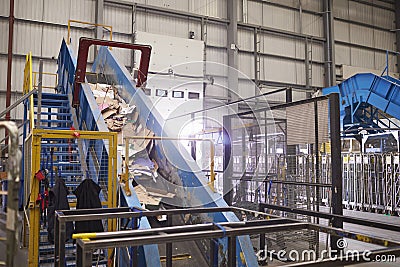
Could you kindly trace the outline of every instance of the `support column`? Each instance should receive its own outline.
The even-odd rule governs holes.
[[[342,174],[341,151],[340,126],[340,115],[339,98],[338,94],[330,94],[329,99],[329,105],[330,109],[329,113],[330,121],[331,147],[331,161],[332,169],[331,167],[332,187],[332,214],[337,215],[343,215],[342,198]],[[338,250],[337,242],[339,237],[331,235],[331,246],[332,250]],[[343,228],[343,221],[339,219],[334,219],[332,222],[332,227]]]
[[[95,17],[95,23],[98,24],[104,24],[104,0],[96,0]],[[103,35],[103,31],[104,31],[103,27],[97,25],[95,33],[95,38],[98,39],[102,39]],[[94,57],[96,57],[98,48],[99,47],[95,46],[94,53]]]
[[[7,72],[7,76],[6,97],[6,108],[8,108],[11,104],[11,91],[12,69],[12,64],[13,48],[13,44],[14,22],[14,0],[10,0],[9,22],[9,26],[8,47],[8,55]],[[7,112],[6,116],[6,120],[10,120],[10,112]],[[8,144],[8,137],[6,140],[6,144]],[[7,132],[6,130],[6,134],[7,136]]]
[[[334,43],[334,29],[333,23],[334,25],[333,16],[333,0],[324,0],[324,13],[323,18],[324,26],[324,30],[326,41],[324,46],[325,62],[325,86],[327,87],[332,86],[336,84],[336,71],[335,66]]]
[[[237,37],[237,19],[238,21],[237,9],[238,1],[229,0],[231,1],[227,1],[227,13],[229,21],[227,32],[227,40],[228,62],[229,67],[228,72],[228,98],[232,101],[237,100],[238,86],[238,72],[236,71],[238,67],[238,60]]]
[[[395,16],[396,34],[396,48],[397,52],[400,52],[400,1],[394,1],[395,3]],[[397,72],[400,72],[400,54],[397,54],[396,58],[397,58],[396,62],[397,68]],[[396,70],[393,71],[396,72]]]

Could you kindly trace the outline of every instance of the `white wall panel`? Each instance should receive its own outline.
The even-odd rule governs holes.
[[[0,30],[2,37],[1,39],[0,37],[0,53],[7,53],[8,49],[8,30],[9,24],[8,26],[8,21],[0,21]]]
[[[359,48],[352,47],[351,50],[351,65],[365,68],[374,69],[374,52],[372,51]]]
[[[334,23],[334,36],[335,40],[343,41],[345,42],[349,42],[350,40],[349,23],[335,20]]]
[[[383,49],[392,51],[396,51],[396,43],[395,45],[396,39],[396,34],[393,32],[387,32],[379,30],[374,30],[374,45],[375,47]]]
[[[333,12],[334,16],[345,19],[348,19],[349,17],[349,9],[348,11],[349,0],[334,0],[333,7]]]
[[[127,33],[131,33],[132,31],[132,10],[129,8],[119,6],[111,5],[106,5],[104,8],[104,24],[113,26],[113,31]],[[104,33],[107,34],[107,32]]]
[[[342,45],[336,44],[335,45],[335,63],[338,64],[350,65],[351,64],[350,57],[350,47]]]
[[[255,83],[250,80],[245,80],[241,79],[238,83],[238,93],[240,98],[246,98],[254,96],[257,93],[255,92],[259,93],[259,89],[256,87]]]
[[[369,24],[373,24],[373,17],[372,6],[352,1],[349,1],[349,18],[352,20],[361,22]]]
[[[305,13],[303,13],[302,16],[302,27],[303,33],[314,36],[323,37],[324,35],[323,25],[323,21],[322,16]]]
[[[251,79],[254,79],[254,56],[253,54],[245,53],[239,53],[238,56],[238,61],[239,71]]]
[[[189,0],[189,12],[191,12],[207,16],[214,17],[227,18],[227,1],[231,1],[229,0],[220,0],[216,1],[204,0]],[[185,2],[187,0],[175,0],[177,1],[181,1]]]
[[[263,25],[265,26],[272,27],[289,31],[294,31],[296,30],[295,25],[295,21],[299,21],[295,19],[297,14],[299,13],[292,10],[269,5],[264,3],[263,8]]]
[[[15,0],[14,10],[15,14],[14,15],[16,18],[20,18],[38,20],[42,20],[43,18],[43,12],[44,4],[43,0],[38,0],[34,1],[30,0]],[[8,9],[9,7],[9,1],[4,0],[0,2],[4,2],[7,6]],[[1,3],[0,5],[0,10],[1,8]],[[8,17],[8,12],[7,15]]]
[[[395,27],[395,13],[392,11],[374,7],[373,10],[374,17],[373,15],[373,21],[374,25],[389,29],[394,29]]]
[[[238,46],[240,50],[254,51],[254,33],[255,32],[246,30],[240,29],[238,29]]]
[[[353,24],[350,24],[350,42],[353,43],[371,47],[373,47],[374,43],[373,36],[373,29]]]

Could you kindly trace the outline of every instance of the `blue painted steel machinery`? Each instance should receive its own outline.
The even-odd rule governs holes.
[[[339,93],[341,102],[340,108],[341,113],[342,129],[346,135],[351,135],[358,134],[361,130],[365,130],[369,133],[380,133],[387,129],[396,128],[400,127],[393,120],[393,118],[400,119],[400,81],[390,76],[380,76],[370,73],[357,74],[347,79],[341,83],[335,86],[323,89],[322,91],[325,96],[331,93]]]
[[[190,207],[227,207],[226,203],[220,195],[214,192],[208,185],[208,180],[194,160],[188,155],[184,155],[185,151],[178,150],[177,142],[170,140],[154,142],[155,153],[154,157],[161,168],[165,164],[173,164],[176,168],[173,185],[179,187],[178,200],[181,206]],[[174,129],[165,123],[158,111],[154,107],[149,98],[136,85],[124,65],[119,63],[113,54],[108,48],[103,46],[100,49],[93,65],[92,72],[106,75],[118,88],[119,95],[128,103],[135,105],[138,112],[140,123],[153,132],[155,136],[176,137]],[[80,83],[79,95],[74,96],[80,98],[77,110],[77,117],[80,130],[103,131],[108,130],[88,83]],[[75,94],[74,80],[77,63],[71,50],[63,40],[58,60],[59,92],[65,94]],[[242,236],[237,238],[237,266],[258,266],[256,257],[249,236]],[[147,245],[139,248],[139,266],[160,266],[159,253],[156,245]],[[239,220],[232,212],[208,214],[202,218],[203,222],[212,222],[217,224],[221,222],[234,222]],[[128,196],[123,190],[121,202],[130,207],[140,206],[137,195],[130,184],[132,195]],[[218,241],[220,249],[226,253],[218,253],[218,261],[214,264],[219,266],[227,255],[227,237]],[[140,229],[150,228],[150,224],[146,218],[141,218]],[[123,261],[127,261],[128,257],[122,257]]]

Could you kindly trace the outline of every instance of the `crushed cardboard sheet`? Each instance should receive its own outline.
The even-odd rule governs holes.
[[[161,201],[161,197],[158,197],[152,196],[147,192],[146,188],[139,184],[140,185],[135,186],[134,189],[138,198],[140,202],[146,205],[159,205]]]

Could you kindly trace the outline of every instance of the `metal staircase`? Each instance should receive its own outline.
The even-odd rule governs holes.
[[[76,203],[76,198],[72,193],[79,185],[83,178],[83,174],[81,166],[81,159],[76,139],[42,139],[41,146],[41,170],[45,170],[46,176],[48,183],[48,189],[42,184],[39,192],[38,201],[47,201],[46,197],[48,196],[47,191],[54,186],[56,177],[64,179],[70,193],[68,196],[70,207],[74,207]],[[40,114],[40,118],[35,118],[35,124],[36,128],[53,130],[70,130],[73,125],[70,103],[67,94],[47,93],[43,93],[39,102],[37,92],[34,96],[34,114]],[[54,245],[48,241],[46,215],[44,211],[41,215],[40,226],[39,249],[39,266],[54,266]],[[75,254],[75,247],[70,240],[66,246],[66,258],[67,266],[74,266]]]

